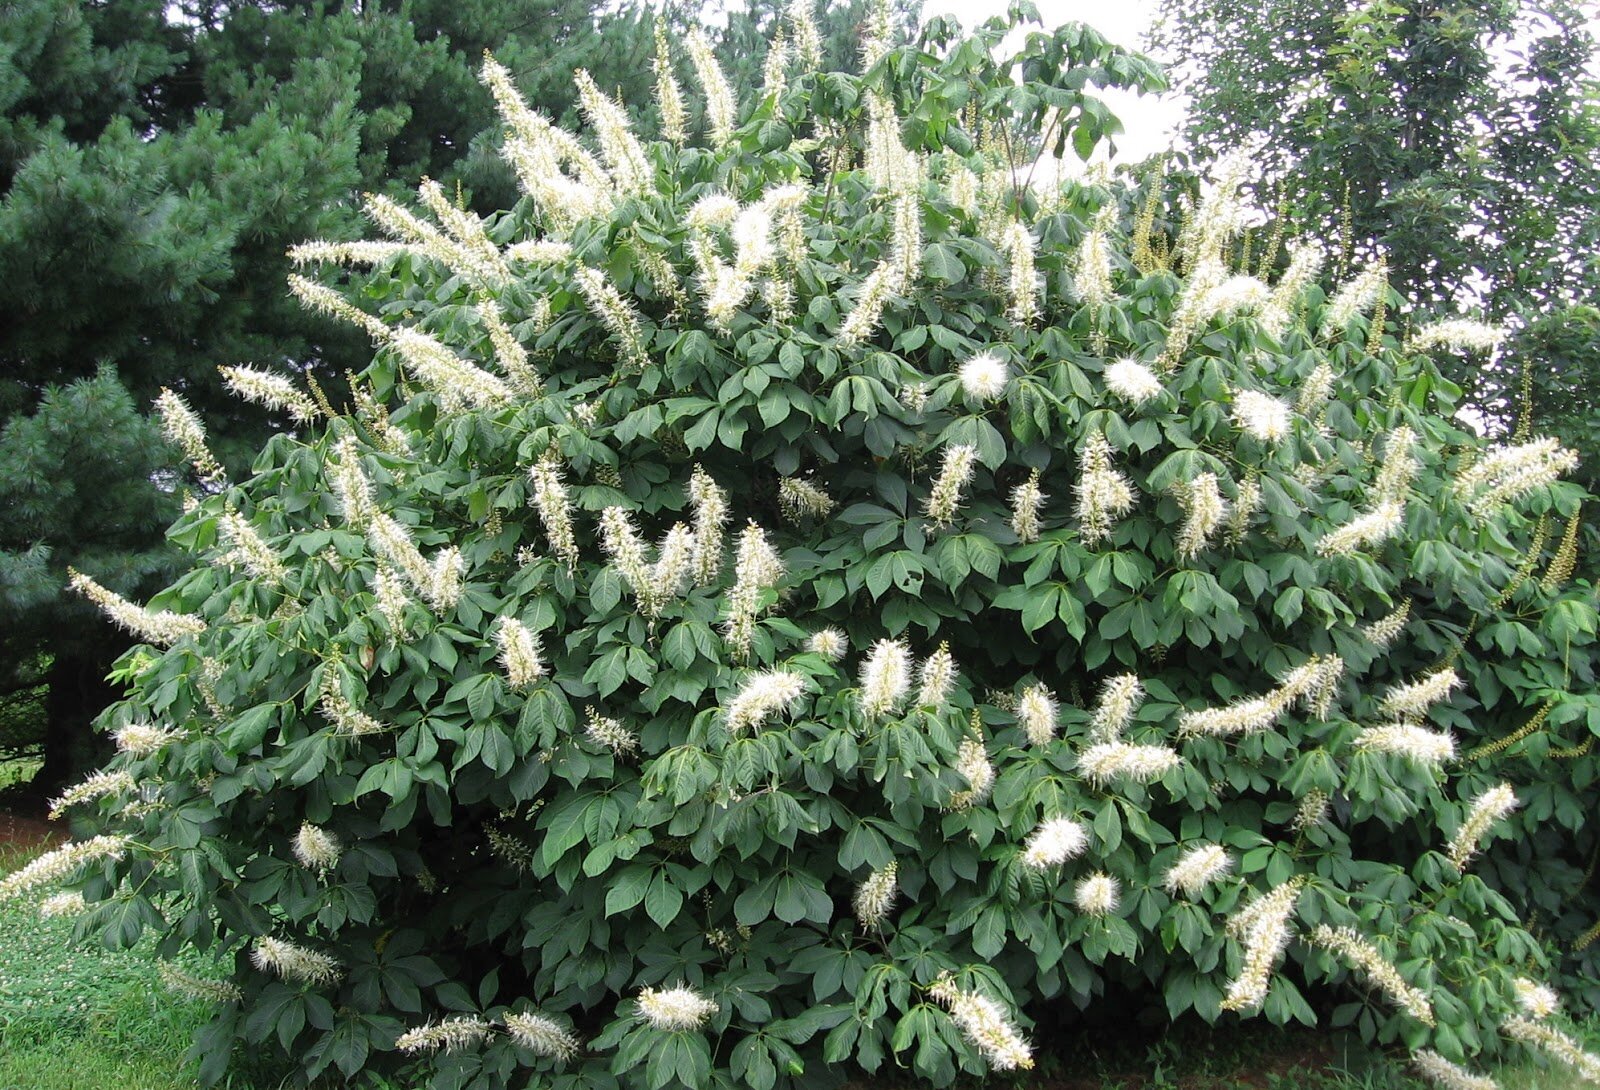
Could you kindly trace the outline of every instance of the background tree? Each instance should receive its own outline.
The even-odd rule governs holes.
[[[1446,374],[1469,390],[1469,404],[1500,430],[1509,428],[1518,408],[1517,371],[1532,366],[1538,416],[1565,435],[1583,430],[1563,391],[1593,384],[1600,373],[1600,341],[1570,337],[1567,309],[1600,287],[1595,245],[1600,236],[1600,128],[1593,75],[1596,36],[1580,5],[1563,0],[1378,0],[1370,3],[1287,0],[1164,0],[1153,45],[1193,104],[1185,136],[1202,158],[1247,146],[1304,229],[1369,261],[1375,248],[1385,253],[1394,285],[1416,308],[1416,318],[1474,308],[1525,333],[1502,351],[1503,366],[1485,369],[1481,355],[1447,362]],[[1588,474],[1600,463],[1600,446],[1583,446]],[[1560,353],[1549,352],[1548,334],[1565,329]]]

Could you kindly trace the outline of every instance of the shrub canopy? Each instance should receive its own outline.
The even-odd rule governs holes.
[[[1144,80],[1139,63],[1079,26],[1030,37],[1015,86],[970,42],[935,55],[873,39],[864,77],[808,69],[801,22],[797,63],[770,66],[767,93],[740,112],[701,42],[689,42],[707,137],[640,143],[619,107],[579,76],[590,133],[581,142],[526,111],[499,65],[485,63],[525,194],[515,209],[482,221],[424,183],[418,211],[374,200],[385,242],[307,251],[379,269],[355,294],[296,279],[301,299],[370,331],[379,350],[341,413],[269,375],[244,384],[306,425],[269,443],[250,477],[194,504],[172,537],[207,561],[144,608],[79,584],[147,642],[121,661],[132,695],[107,715],[122,753],[67,800],[89,838],[5,882],[5,893],[72,876],[90,928],[125,943],[145,930],[226,956],[226,981],[178,981],[222,1000],[203,1049],[216,1072],[233,1039],[280,1048],[312,1074],[421,1057],[436,1086],[817,1086],[894,1061],[933,1081],[1029,1064],[1028,1027],[1116,990],[1158,990],[1171,1014],[1313,1021],[1306,986],[1349,982],[1333,1018],[1447,1064],[1496,1047],[1500,1030],[1560,1051],[1547,1023],[1513,1013],[1550,966],[1524,919],[1558,936],[1587,928],[1579,892],[1594,800],[1591,594],[1568,585],[1578,489],[1557,481],[1565,452],[1534,439],[1492,448],[1459,427],[1427,345],[1485,340],[1474,326],[1391,331],[1381,265],[1322,287],[1314,243],[1240,247],[1242,164],[1225,164],[1197,202],[1161,179],[1025,187],[1013,151],[1109,123],[1083,83]],[[200,424],[169,403],[173,429],[204,462]],[[962,126],[967,101],[994,124]]]

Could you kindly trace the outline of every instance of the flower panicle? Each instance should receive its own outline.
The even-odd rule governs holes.
[[[343,853],[342,845],[335,835],[309,822],[303,822],[294,840],[293,853],[297,861],[309,870],[325,875],[336,867]]]
[[[219,369],[229,390],[245,400],[275,411],[284,412],[297,424],[308,425],[316,421],[321,414],[321,410],[311,398],[297,389],[289,378],[271,371],[247,366],[224,366]]]
[[[1062,864],[1082,854],[1088,846],[1088,836],[1081,824],[1069,818],[1055,817],[1042,822],[1027,839],[1020,857],[1022,864],[1035,870]]]
[[[199,417],[182,397],[164,386],[161,393],[156,399],[154,405],[161,420],[161,426],[164,437],[179,448],[204,482],[219,485],[224,479],[224,470],[209,449],[206,430]]]
[[[0,903],[40,889],[56,885],[75,878],[85,867],[108,860],[121,860],[130,845],[129,837],[119,835],[100,835],[84,841],[75,841],[41,855],[24,866],[0,879]]]
[[[1446,853],[1452,865],[1459,871],[1464,871],[1472,856],[1476,854],[1480,843],[1493,826],[1517,808],[1518,801],[1511,784],[1501,783],[1478,794],[1472,801],[1467,814],[1460,827],[1449,843]]]
[[[894,714],[909,692],[911,683],[911,652],[904,642],[892,639],[884,639],[876,642],[861,669],[860,688],[860,705],[863,715],[869,720],[881,719]]]
[[[1034,468],[1026,480],[1016,486],[1011,495],[1011,526],[1020,543],[1027,544],[1037,541],[1041,533],[1040,512],[1047,497],[1040,488],[1040,472]]]
[[[136,780],[126,769],[108,771],[98,771],[67,789],[50,803],[49,818],[54,821],[60,819],[68,809],[104,798],[128,794],[136,790]]]
[[[503,616],[494,631],[499,651],[499,658],[509,684],[517,690],[524,690],[546,673],[539,637],[518,619]]]
[[[476,1016],[456,1015],[410,1029],[396,1038],[395,1047],[400,1051],[412,1055],[437,1051],[452,1052],[473,1048],[482,1044],[488,1039],[491,1029],[489,1024]]]
[[[898,864],[892,861],[884,867],[874,870],[859,886],[853,901],[856,918],[863,927],[872,928],[881,927],[887,919],[898,893]]]
[[[720,1008],[718,1004],[686,986],[680,985],[672,988],[660,989],[647,987],[641,990],[637,1002],[639,1016],[655,1029],[666,1032],[681,1032],[701,1028]]]
[[[1500,1090],[1499,1084],[1491,1078],[1476,1075],[1431,1050],[1421,1049],[1412,1054],[1412,1064],[1423,1077],[1441,1090]]]
[[[255,939],[251,949],[251,960],[260,971],[272,973],[287,981],[301,982],[317,986],[327,986],[337,983],[344,975],[344,967],[333,957],[273,936],[261,936]]]
[[[1034,1065],[1030,1044],[1012,1025],[1002,1009],[993,1001],[977,993],[959,989],[947,972],[933,983],[929,990],[930,995],[949,1009],[952,1020],[965,1038],[979,1051],[994,1069],[1002,1071],[1031,1069]]]
[[[1078,754],[1078,769],[1094,786],[1101,787],[1120,778],[1147,784],[1159,779],[1168,772],[1182,764],[1182,757],[1170,747],[1153,744],[1136,744],[1118,740],[1092,744]]]
[[[1431,1002],[1425,993],[1408,983],[1377,947],[1348,927],[1336,929],[1324,924],[1315,927],[1308,937],[1312,944],[1327,950],[1360,971],[1371,985],[1385,995],[1410,1017],[1428,1026],[1436,1024]]]
[[[758,672],[749,677],[725,710],[726,726],[730,735],[737,736],[760,729],[766,721],[777,715],[791,714],[805,690],[805,677],[791,670],[775,669]]]
[[[170,647],[187,637],[198,636],[206,631],[207,623],[198,616],[166,610],[154,611],[137,605],[104,587],[85,574],[69,568],[69,586],[97,606],[114,622],[141,640],[160,647]]]
[[[236,1003],[242,1001],[243,993],[236,985],[229,981],[199,976],[167,961],[160,961],[157,967],[158,974],[162,982],[170,991],[189,999],[216,1004]]]
[[[947,641],[941,642],[937,649],[925,659],[920,668],[919,675],[920,686],[916,700],[916,706],[942,708],[953,690],[958,676],[957,668]]]
[[[1179,894],[1192,899],[1208,886],[1222,878],[1232,870],[1232,859],[1226,849],[1216,845],[1203,844],[1185,851],[1168,870],[1163,883],[1166,889],[1175,896]]]
[[[547,1015],[531,1012],[507,1012],[502,1017],[508,1036],[518,1045],[540,1056],[565,1062],[576,1058],[582,1050],[582,1042],[572,1032]]]
[[[933,484],[925,505],[925,516],[936,526],[945,527],[950,525],[962,501],[964,492],[972,479],[977,458],[977,448],[969,444],[952,444],[945,449],[940,472]]]

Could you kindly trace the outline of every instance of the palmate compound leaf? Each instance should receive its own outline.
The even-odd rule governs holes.
[[[485,62],[525,201],[484,221],[424,186],[420,215],[389,201],[372,209],[392,248],[347,251],[378,266],[361,293],[296,278],[300,299],[373,335],[377,356],[352,387],[353,410],[271,443],[252,478],[196,504],[175,531],[208,561],[147,607],[93,591],[131,631],[172,647],[125,660],[131,695],[107,717],[124,745],[106,785],[70,801],[90,840],[0,881],[7,896],[74,880],[95,926],[276,955],[235,960],[240,999],[219,1020],[306,1062],[398,1066],[397,1041],[437,1043],[436,1086],[583,1083],[651,1088],[718,1069],[754,1087],[827,1084],[896,1052],[923,1078],[1033,1063],[1021,1026],[1111,989],[1160,988],[1171,1014],[1310,1016],[1294,980],[1356,984],[1362,1026],[1464,1061],[1514,1008],[1512,969],[1544,956],[1515,916],[1575,873],[1542,863],[1582,853],[1576,829],[1594,802],[1557,714],[1498,750],[1534,703],[1562,704],[1592,678],[1593,604],[1543,577],[1539,520],[1573,510],[1563,451],[1535,442],[1493,451],[1455,426],[1432,368],[1346,299],[1339,329],[1319,318],[1329,296],[1298,258],[1239,264],[1241,163],[1224,164],[1175,237],[1157,223],[1168,193],[1159,177],[1017,190],[998,139],[906,148],[892,98],[846,74],[792,81],[711,150],[641,143],[612,109],[590,102],[593,145],[527,112],[504,68]],[[1473,803],[1502,779],[1550,801],[1533,813]],[[307,868],[293,848],[308,823],[344,849],[327,867]],[[1476,617],[1513,608],[1526,631],[1512,648]],[[366,986],[397,949],[416,986]],[[1086,307],[1072,270],[1108,269]],[[776,118],[822,137],[778,140]],[[911,85],[930,95],[942,72],[930,66]]]

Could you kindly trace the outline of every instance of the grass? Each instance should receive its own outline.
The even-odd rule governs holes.
[[[0,903],[0,1090],[197,1090],[192,1066],[183,1061],[194,1031],[208,1019],[206,1005],[176,997],[158,983],[151,941],[123,954],[73,939],[72,919],[40,919],[32,901]],[[1227,1032],[1193,1026],[1168,1028],[1151,1046],[1134,1045],[1131,1035],[1107,1045],[1104,1033],[1086,1033],[1082,1042],[1062,1042],[1062,1051],[1045,1059],[1033,1084],[1041,1090],[1424,1090],[1397,1059],[1365,1047],[1354,1036],[1246,1023]],[[1530,1061],[1493,1072],[1503,1090],[1568,1090],[1580,1084],[1576,1076],[1561,1068],[1542,1068]],[[242,1070],[224,1084],[232,1090],[278,1090],[278,1080]],[[25,863],[37,850],[0,846],[0,875]],[[1592,1019],[1581,1028],[1587,1048],[1600,1045],[1600,1022]],[[894,1090],[892,1081],[854,1084],[862,1090]],[[184,966],[193,972],[208,972],[202,961]]]

